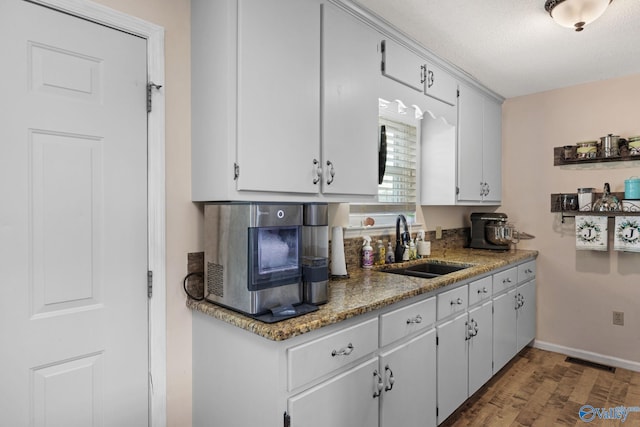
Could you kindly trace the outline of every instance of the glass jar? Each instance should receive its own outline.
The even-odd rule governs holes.
[[[583,142],[579,142],[577,145],[576,154],[577,159],[591,159],[597,157],[597,141],[587,141]]]

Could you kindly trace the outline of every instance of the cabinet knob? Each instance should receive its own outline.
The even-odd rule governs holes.
[[[329,178],[327,178],[327,185],[329,185],[333,182],[335,174],[335,172],[333,164],[331,161],[327,160],[326,164],[329,169]]]
[[[422,322],[422,318],[421,315],[417,314],[416,317],[408,319],[407,319],[406,323],[409,324],[415,323],[418,324]]]

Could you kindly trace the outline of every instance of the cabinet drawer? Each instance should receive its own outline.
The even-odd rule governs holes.
[[[492,284],[493,280],[492,276],[488,276],[470,283],[469,286],[469,304],[470,306],[487,299],[491,297],[492,293]]]
[[[535,278],[536,272],[536,260],[530,261],[522,264],[518,266],[518,283],[522,283],[529,280]]]
[[[514,267],[507,270],[497,273],[493,275],[493,294],[497,294],[515,285],[516,285],[518,277],[518,268]]]
[[[301,345],[288,349],[288,375],[289,390],[292,390],[361,358],[375,351],[378,347],[378,317],[336,332]]]
[[[468,306],[468,284],[460,287],[437,295],[437,320],[443,319],[451,315],[465,310]]]
[[[380,321],[380,346],[382,347],[410,334],[428,327],[434,323],[436,318],[436,298],[432,297],[427,299],[393,311],[382,315]]]

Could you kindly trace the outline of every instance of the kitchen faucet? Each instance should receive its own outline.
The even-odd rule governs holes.
[[[396,221],[396,245],[394,253],[396,263],[397,262],[402,262],[403,256],[405,249],[405,244],[408,244],[410,240],[410,236],[409,232],[406,217],[402,214],[398,214]],[[404,231],[401,235],[400,230],[400,222],[402,221],[404,227]]]

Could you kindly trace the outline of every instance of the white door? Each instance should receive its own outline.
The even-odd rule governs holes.
[[[468,353],[466,337],[467,333],[467,312],[437,327],[438,342],[437,353],[437,390],[438,412],[437,420],[439,424],[452,414],[454,410],[464,402],[468,396]]]
[[[148,333],[146,285],[147,251],[146,40],[20,0],[3,0],[0,6],[0,50],[4,60],[0,72],[0,201],[0,337],[3,347],[0,368],[0,424],[15,426],[141,426],[148,425]]]
[[[468,341],[469,354],[468,357],[469,370],[468,383],[468,395],[471,396],[492,377],[493,372],[492,368],[493,352],[493,348],[492,301],[490,300],[483,304],[469,311],[469,320],[470,324],[474,329],[474,335]]]

